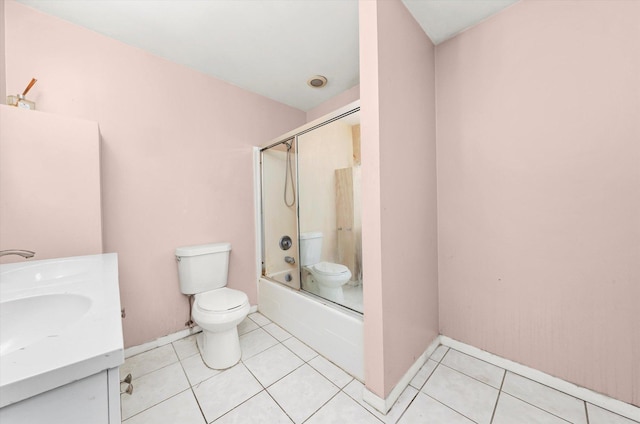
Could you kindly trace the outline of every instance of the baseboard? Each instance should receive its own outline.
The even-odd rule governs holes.
[[[193,334],[199,333],[202,329],[197,325],[191,328],[187,328],[171,334],[164,336],[152,341],[124,349],[124,355],[125,359],[136,355],[168,344],[186,337]],[[256,304],[250,307],[249,313],[257,312],[258,308]]]
[[[365,387],[363,391],[363,400],[380,412],[386,415],[402,393],[409,385],[411,381],[426,362],[427,360],[441,343],[440,338],[442,336],[437,336],[427,348],[407,371],[393,389],[392,389],[387,398],[382,398],[370,391]]]
[[[495,355],[459,341],[441,335],[439,340],[442,345],[446,346],[530,379],[537,382],[565,393],[633,420],[637,420],[640,415],[640,408],[616,399],[607,396],[550,375],[543,372]]]

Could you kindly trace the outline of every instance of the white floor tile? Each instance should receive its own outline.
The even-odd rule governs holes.
[[[495,413],[494,419],[491,424],[528,424],[532,423],[541,424],[567,424],[567,421],[555,416],[536,407],[522,401],[505,393],[501,393]]]
[[[496,366],[470,356],[452,349],[450,349],[444,358],[441,363],[460,372],[476,379],[500,390],[505,370]]]
[[[266,391],[263,391],[258,394],[231,411],[214,422],[216,424],[291,424],[292,422]]]
[[[422,389],[423,392],[463,415],[481,424],[489,424],[497,400],[498,390],[463,374],[441,365],[436,368],[431,376]]]
[[[502,389],[505,392],[564,419],[576,424],[586,424],[586,416],[584,403],[583,401],[556,390],[513,373],[507,372]]]
[[[590,424],[638,424],[640,421],[634,421],[594,405],[587,403],[587,410]],[[640,414],[638,414],[638,420],[640,420]]]
[[[177,362],[178,358],[171,343],[139,354],[126,359],[124,364],[120,368],[120,378],[123,379],[127,374],[131,373],[133,379],[135,379],[166,366]]]
[[[212,369],[206,366],[202,359],[201,355],[197,354],[182,360],[181,362],[190,384],[193,386],[222,372],[223,371]]]
[[[249,314],[248,317],[260,326],[264,326],[269,324],[271,321],[259,312],[255,312],[257,313]]]
[[[398,423],[405,424],[427,423],[432,424],[474,424],[472,421],[423,393],[418,393],[416,397],[403,415]]]
[[[123,424],[168,423],[202,424],[207,423],[311,423],[405,423],[488,424],[493,414],[492,424],[588,424],[584,401],[545,386],[444,346],[440,346],[414,377],[386,416],[361,400],[364,385],[258,312],[241,322],[239,329],[243,361],[227,371],[212,370],[205,365],[198,351],[194,335],[127,359],[120,369],[122,379],[128,372],[133,375],[134,394],[120,396]],[[590,424],[640,424],[634,421],[591,404],[586,404]]]
[[[132,417],[124,422],[124,424],[173,424],[177,423],[184,424],[207,424],[202,414],[191,390],[188,389]]]
[[[353,378],[348,374],[337,366],[329,361],[325,358],[321,356],[317,356],[308,362],[309,366],[310,365],[319,372],[326,378],[330,380],[340,388],[342,388],[348,384]]]
[[[260,327],[252,320],[247,317],[238,325],[238,335],[242,335],[258,328]]]
[[[194,334],[179,340],[172,343],[179,359],[181,360],[189,357],[199,353],[199,351],[196,342],[196,338],[197,334]]]
[[[256,355],[245,361],[243,361],[245,365],[264,387],[267,387],[286,375],[293,371],[304,363],[301,359],[281,344],[278,344]]]
[[[439,345],[433,353],[429,359],[431,359],[437,362],[440,362],[449,349],[449,348],[443,345]]]
[[[265,330],[279,341],[281,342],[293,336],[290,336],[292,335],[274,323],[271,323],[266,325],[262,328]]]
[[[385,416],[370,405],[363,401],[362,395],[364,387],[362,383],[354,379],[354,380],[345,387],[343,391],[355,400],[362,406],[386,424],[395,424],[415,397],[418,392],[418,390],[410,386],[403,391],[388,413]]]
[[[302,360],[306,362],[312,359],[318,355],[318,353],[299,340],[294,337],[292,337],[282,342],[290,350],[294,353],[299,356]]]
[[[435,360],[428,359],[411,381],[410,384],[412,386],[419,390],[420,390],[435,369],[438,364]]]
[[[133,380],[134,390],[132,395],[126,394],[121,394],[121,402],[122,418],[126,419],[151,407],[189,388],[189,383],[179,362],[175,363],[163,368],[152,372]]]
[[[380,424],[381,421],[344,393],[340,392],[309,419],[306,423],[311,424],[341,424],[345,423],[354,424]]]
[[[259,353],[277,344],[277,340],[261,328],[256,329],[239,337],[242,354],[242,361],[246,360]]]
[[[277,382],[267,389],[269,393],[295,423],[301,423],[307,419],[337,393],[340,390],[333,384],[308,365],[305,364],[293,372]]]
[[[218,418],[250,398],[261,391],[262,387],[259,383],[250,373],[241,362],[235,366],[201,383],[193,388],[194,392],[207,421],[210,422]]]

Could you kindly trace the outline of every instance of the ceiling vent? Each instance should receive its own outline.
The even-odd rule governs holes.
[[[326,77],[320,75],[316,75],[312,77],[307,81],[308,85],[313,88],[321,88],[325,86],[326,86],[327,82],[328,81]]]

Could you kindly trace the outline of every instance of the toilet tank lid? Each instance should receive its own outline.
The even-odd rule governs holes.
[[[225,252],[231,250],[231,243],[225,242],[221,243],[214,243],[199,245],[185,246],[176,248],[175,255],[181,257],[195,256],[213,253]]]
[[[322,232],[305,232],[307,233],[302,233],[300,234],[300,238],[301,240],[317,238],[322,238],[323,236]]]

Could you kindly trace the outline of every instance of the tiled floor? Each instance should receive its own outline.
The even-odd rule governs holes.
[[[243,355],[240,364],[222,372],[211,370],[203,364],[192,336],[127,359],[121,370],[121,376],[132,372],[134,389],[133,395],[122,394],[123,422],[127,424],[256,423],[274,424],[281,423],[367,423],[518,424],[545,423],[606,424],[631,424],[635,422],[457,351],[440,346],[417,374],[385,417],[362,401],[362,384],[257,312],[249,316],[239,327]]]

